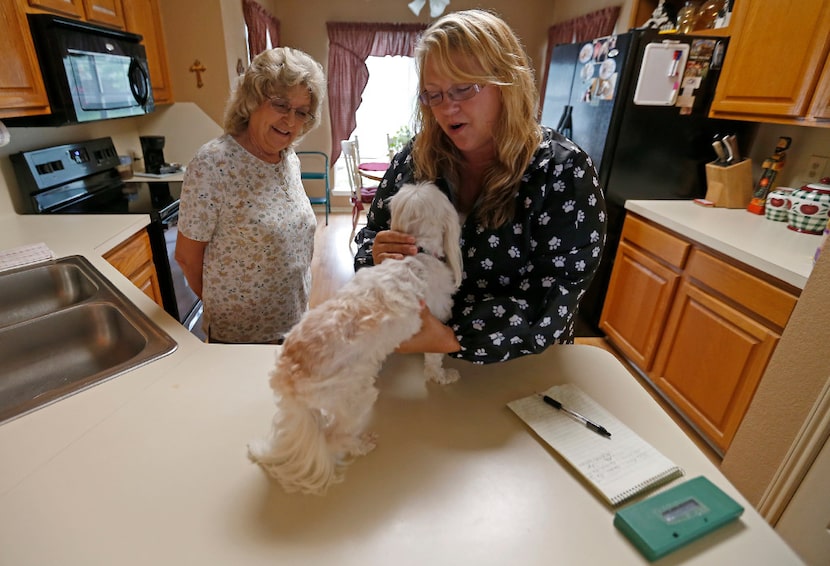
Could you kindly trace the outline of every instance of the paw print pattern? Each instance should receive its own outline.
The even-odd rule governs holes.
[[[586,292],[582,282],[590,278],[599,263],[605,241],[606,216],[602,190],[592,161],[580,148],[549,128],[543,127],[541,142],[515,189],[512,220],[501,226],[485,227],[474,212],[467,216],[462,227],[463,277],[461,287],[456,294],[450,323],[461,344],[461,351],[450,355],[476,363],[491,363],[540,352],[552,344],[573,342],[573,322],[579,299]],[[371,220],[355,239],[359,247],[355,260],[356,266],[371,265],[371,242],[377,232],[389,228],[389,212],[384,202],[399,189],[398,178],[412,182],[413,166],[408,147],[397,158],[400,163],[394,174],[396,180],[378,188],[379,197],[369,211]],[[448,187],[443,179],[438,185]]]

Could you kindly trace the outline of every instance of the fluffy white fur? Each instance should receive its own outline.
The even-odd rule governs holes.
[[[362,269],[332,298],[308,312],[287,336],[270,381],[276,399],[277,409],[269,436],[249,444],[249,455],[289,492],[323,494],[331,484],[340,481],[345,467],[353,457],[366,454],[375,447],[374,435],[365,432],[378,392],[374,383],[383,362],[399,345],[419,331],[421,304],[425,303],[437,318],[445,322],[451,314],[452,296],[460,284],[462,272],[458,215],[448,199],[433,184],[403,185],[391,201],[391,228],[413,235],[423,252],[400,260],[388,260],[374,267]],[[459,378],[457,370],[442,368],[442,354],[425,354],[425,378],[440,383],[450,383]]]

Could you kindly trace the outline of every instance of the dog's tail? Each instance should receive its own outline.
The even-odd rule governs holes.
[[[267,438],[249,443],[249,452],[250,458],[259,464],[289,492],[298,492],[323,495],[329,486],[342,480],[342,466],[337,456],[328,446],[325,433],[326,421],[325,415],[319,410],[309,408],[290,397],[281,397],[277,403],[277,411],[273,419],[271,434]]]

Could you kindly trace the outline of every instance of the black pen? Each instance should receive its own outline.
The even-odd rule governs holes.
[[[565,407],[558,401],[547,395],[539,394],[546,403],[559,410],[563,411],[578,421],[584,424],[586,427],[602,436],[610,438],[611,437],[611,433],[601,425],[593,422],[582,415]]]

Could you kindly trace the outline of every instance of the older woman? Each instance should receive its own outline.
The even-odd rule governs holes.
[[[187,168],[182,189],[178,237],[175,255],[193,291],[204,300],[204,322],[210,342],[245,343],[279,343],[306,310],[311,281],[310,267],[317,220],[301,183],[299,160],[293,148],[302,137],[317,125],[326,85],[321,65],[303,52],[289,48],[275,48],[257,55],[231,95],[224,120],[224,134],[202,146]]]
[[[451,13],[434,22],[423,35],[416,50],[420,84],[418,119],[420,132],[394,159],[379,187],[364,229],[357,234],[356,269],[418,253],[411,236],[390,230],[387,201],[405,182],[433,181],[443,188],[462,218],[462,244],[465,274],[447,327],[424,309],[422,331],[398,349],[403,352],[442,352],[477,363],[495,362],[540,352],[552,344],[572,342],[578,305],[598,266],[605,236],[605,206],[597,175],[589,156],[572,142],[549,128],[541,127],[536,120],[538,96],[528,58],[516,35],[503,20],[489,11],[473,10]]]

